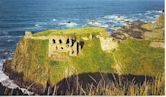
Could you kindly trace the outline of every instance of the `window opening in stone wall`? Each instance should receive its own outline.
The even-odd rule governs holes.
[[[59,43],[62,44],[62,40],[60,38]]]
[[[79,43],[81,47],[81,50],[83,48],[84,44],[83,40],[82,42],[81,40]]]
[[[76,40],[74,39],[72,39],[72,43],[71,48],[73,46]]]
[[[66,44],[69,44],[69,39],[67,39]]]
[[[74,50],[72,50],[72,54],[74,54]]]
[[[56,42],[56,40],[54,38],[53,41],[54,45]]]

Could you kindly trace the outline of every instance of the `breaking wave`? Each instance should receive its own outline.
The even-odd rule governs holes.
[[[131,14],[124,15],[118,14],[107,15],[96,19],[90,20],[89,19],[87,23],[88,25],[103,27],[109,29],[113,29],[113,27],[119,27],[127,25],[128,22],[131,22],[136,20],[140,20],[146,22],[152,22],[156,20],[156,18],[160,16],[162,12],[163,11],[157,11],[151,10],[153,11],[147,11],[143,13]]]
[[[21,90],[24,94],[32,95],[34,93],[32,92],[31,92],[24,88],[19,87],[18,85],[13,82],[13,80],[10,80],[8,76],[7,75],[3,73],[2,69],[3,67],[3,62],[4,64],[5,60],[0,60],[0,82],[2,85],[11,89],[16,89],[17,88]]]
[[[64,26],[69,28],[76,27],[78,24],[77,23],[68,21],[69,22],[65,22],[59,23],[60,26]]]

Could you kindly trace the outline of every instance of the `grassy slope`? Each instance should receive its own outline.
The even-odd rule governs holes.
[[[24,74],[26,79],[30,79],[35,81],[36,82],[40,83],[45,84],[48,79],[50,78],[51,82],[56,83],[65,77],[69,76],[73,74],[87,72],[107,72],[111,73],[115,72],[116,74],[116,69],[113,67],[117,64],[121,63],[122,65],[122,73],[125,74],[133,74],[142,75],[146,74],[147,75],[154,76],[158,73],[164,72],[164,49],[159,49],[151,48],[147,45],[149,45],[149,41],[143,41],[131,40],[131,39],[121,42],[117,50],[111,53],[104,53],[101,49],[98,39],[92,40],[90,41],[92,42],[86,41],[89,42],[85,46],[81,54],[77,57],[72,57],[71,56],[69,60],[61,61],[52,61],[48,59],[47,58],[47,46],[48,41],[24,40],[23,38],[22,42],[25,41],[27,42],[26,47],[27,45],[27,52],[23,54],[23,53],[18,46],[16,54],[13,61],[14,65],[17,64],[17,66],[15,66],[17,71],[23,71]],[[16,61],[18,63],[14,63]],[[114,59],[115,57],[116,61]],[[69,73],[64,73],[67,72]]]
[[[56,30],[50,30],[39,32],[34,34],[33,36],[37,37],[38,36],[45,36],[60,35],[73,35],[73,34],[77,36],[81,36],[79,35],[84,36],[91,34],[96,35],[98,35],[99,34],[103,36],[107,36],[108,34],[106,30],[107,29],[101,28],[92,27],[88,27],[86,28],[72,28],[68,29]]]
[[[56,62],[58,61],[51,61],[50,59],[48,64],[50,67],[50,78],[52,82],[56,83],[60,80],[73,74],[75,74],[87,72],[98,72],[102,71],[107,72],[112,72],[111,64],[115,63],[114,62],[112,57],[111,54],[107,54],[102,51],[99,43],[99,39],[93,39],[95,40],[87,41],[84,43],[86,44],[85,47],[83,49],[82,53],[77,57],[71,57],[67,60],[63,61]]]
[[[156,76],[158,72],[159,73],[164,72],[164,49],[160,48],[153,48],[149,47],[149,45],[150,41],[142,40],[140,41],[132,39],[127,39],[129,40],[122,41],[119,46],[118,50],[113,53],[113,54],[115,57],[116,61],[118,61],[118,64],[122,64],[121,68],[123,69],[121,70],[123,74],[130,74],[143,75]]]
[[[46,40],[36,40],[26,39],[24,37],[18,45],[16,49],[16,50],[12,63],[13,70],[14,69],[19,72],[23,72],[25,76],[25,79],[29,79],[33,80],[33,79],[37,82],[39,82],[43,84],[47,82],[46,81],[48,78],[48,69],[46,65],[47,61],[47,51],[48,49],[46,45],[48,44],[48,41]]]

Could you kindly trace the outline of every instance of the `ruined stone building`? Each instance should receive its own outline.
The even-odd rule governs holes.
[[[25,37],[28,38],[32,37],[32,32],[26,31],[25,33]]]
[[[99,37],[102,50],[108,52],[109,52],[114,49],[118,47],[118,43],[113,40],[113,38],[109,37],[105,38],[103,37]]]
[[[116,43],[113,39],[114,38],[108,37],[103,37],[99,35],[95,36],[91,35],[91,34],[88,36],[79,36],[82,38],[77,39],[75,35],[59,35],[45,36],[33,37],[31,32],[25,32],[25,38],[29,38],[39,40],[47,40],[49,41],[48,46],[48,57],[52,59],[53,60],[63,60],[67,59],[70,56],[78,56],[78,53],[79,55],[84,45],[84,41],[88,41],[90,38],[90,40],[94,38],[98,38],[100,40],[101,48],[104,51],[109,52],[114,49],[118,47],[117,41]]]
[[[64,36],[51,36],[49,39],[49,55],[47,56],[51,57],[55,57],[60,55],[61,54],[68,54],[70,56],[76,56],[80,53],[82,48],[83,48],[83,41],[81,41],[77,40],[75,36],[66,36],[62,35]]]

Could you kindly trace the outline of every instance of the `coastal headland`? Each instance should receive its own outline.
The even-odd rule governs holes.
[[[125,82],[135,81],[135,84],[143,85],[144,81],[149,81],[150,84],[155,83],[156,76],[159,76],[163,79],[164,76],[160,76],[164,74],[164,13],[154,22],[150,22],[146,23],[142,21],[137,21],[129,22],[128,25],[115,30],[114,29],[110,37],[107,30],[103,28],[97,28],[93,27],[87,28],[81,28],[58,30],[50,30],[39,32],[33,34],[30,32],[26,32],[25,35],[18,44],[14,55],[12,60],[9,60],[5,62],[3,67],[3,71],[20,86],[25,88],[38,94],[43,94],[48,95],[59,94],[68,95],[72,94],[68,91],[73,91],[73,94],[77,94],[86,95],[88,91],[88,83],[92,83],[96,87],[99,85],[103,85],[103,82],[109,83],[111,82],[115,83],[118,82],[119,86],[124,85]],[[161,93],[164,93],[163,87],[162,87],[164,83],[161,83],[158,88]],[[126,89],[124,94],[129,95]],[[157,92],[146,92],[152,94]],[[65,90],[61,89],[66,86]],[[81,91],[79,87],[82,87]],[[101,84],[96,84],[101,82]]]

